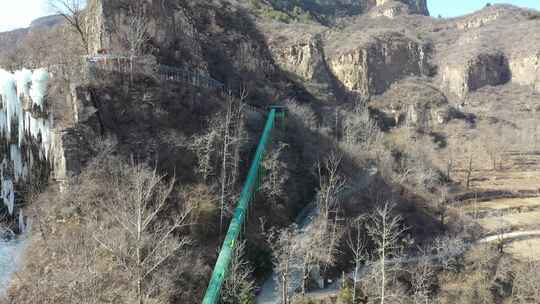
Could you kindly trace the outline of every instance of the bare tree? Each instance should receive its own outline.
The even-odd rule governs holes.
[[[318,195],[317,206],[326,219],[330,220],[330,213],[336,209],[339,203],[339,193],[344,189],[346,182],[344,178],[340,175],[339,171],[342,159],[340,154],[333,152],[325,159],[323,167],[320,162],[318,163],[319,183],[320,190]]]
[[[323,262],[324,268],[324,273],[326,273],[328,267],[334,265],[335,261],[335,256],[338,252],[338,246],[343,236],[344,230],[340,222],[345,219],[339,217],[339,209],[335,211],[333,219],[329,223],[330,227],[329,228],[329,241],[327,245],[327,251],[326,258]]]
[[[221,175],[220,182],[221,186],[220,197],[220,234],[222,233],[226,204],[226,196],[228,196],[229,191],[226,190],[230,187],[235,185],[230,182],[235,181],[237,172],[233,169],[237,167],[238,159],[233,159],[233,156],[238,156],[238,153],[234,153],[239,147],[243,138],[243,100],[236,100],[229,91],[228,99],[227,97],[228,103],[225,115],[224,122],[221,126],[221,134],[223,139],[221,153]]]
[[[513,144],[513,140],[516,136],[503,129],[499,127],[500,128],[491,128],[483,131],[484,135],[482,144],[485,151],[489,157],[491,161],[493,170],[502,170],[503,163],[505,154],[509,146]]]
[[[343,124],[344,143],[359,145],[363,151],[372,151],[382,141],[382,133],[375,120],[370,117],[369,109],[366,102],[361,101],[350,115],[347,116]]]
[[[148,26],[149,22],[145,10],[145,5],[143,1],[137,0],[135,1],[130,1],[126,15],[126,22],[125,26],[117,25],[116,31],[128,52],[130,60],[130,78],[133,82],[133,75],[134,59],[143,53],[145,44],[149,41],[150,37],[148,33]]]
[[[280,231],[271,231],[267,238],[268,243],[272,251],[274,271],[277,275],[278,288],[280,294],[281,304],[289,304],[290,297],[289,292],[291,276],[294,268],[298,267],[297,263],[296,254],[298,251],[298,244],[296,241],[297,229],[296,225],[293,225]]]
[[[280,141],[272,145],[272,149],[267,154],[264,159],[262,165],[266,172],[262,185],[262,189],[272,203],[276,205],[278,198],[282,197],[285,191],[286,182],[287,182],[286,166],[282,159],[284,151],[288,148],[288,145]]]
[[[413,291],[413,300],[414,304],[428,304],[432,303],[431,299],[430,288],[433,283],[435,275],[435,270],[428,251],[423,251],[417,264],[412,268],[411,275],[411,283]]]
[[[148,42],[150,38],[148,32],[148,24],[149,22],[146,16],[145,11],[144,3],[141,1],[134,1],[130,6],[129,12],[127,16],[127,22],[125,31],[123,34],[125,43],[129,53],[132,58],[142,53],[144,45]]]
[[[456,162],[456,158],[457,154],[456,149],[453,144],[449,144],[445,151],[445,158],[446,162],[445,167],[446,179],[451,182],[452,176],[452,172],[454,169]]]
[[[431,245],[430,251],[434,253],[437,261],[442,267],[445,271],[458,271],[461,266],[460,260],[461,260],[467,248],[467,246],[462,238],[456,237],[451,237],[445,236],[443,237],[437,237]]]
[[[364,223],[366,219],[365,216],[358,216],[357,218],[353,219],[350,225],[348,232],[347,244],[353,256],[354,265],[352,295],[352,304],[357,304],[357,296],[356,292],[359,279],[359,272],[362,261],[368,260],[366,258],[367,241],[365,238]]]
[[[378,259],[376,269],[378,275],[379,303],[384,304],[387,298],[391,296],[387,292],[387,285],[390,280],[391,267],[390,266],[392,258],[396,259],[400,255],[402,247],[400,243],[401,238],[407,229],[402,227],[402,220],[401,216],[392,214],[395,205],[387,201],[382,207],[378,207],[370,216],[366,227],[368,233],[376,248],[376,258]]]
[[[321,215],[317,215],[307,227],[303,228],[302,234],[297,235],[297,240],[298,246],[296,255],[300,257],[299,259],[301,268],[301,291],[303,296],[306,292],[308,283],[311,278],[320,280],[323,273],[327,270],[324,268],[335,263],[335,255],[337,251],[338,242],[337,241],[338,237],[334,233],[339,233],[341,232],[338,226],[333,234],[333,229],[329,230],[327,220]]]
[[[473,170],[473,165],[474,155],[472,150],[470,149],[469,148],[468,157],[468,164],[466,168],[466,189],[470,189],[471,179],[472,174],[474,169]]]
[[[244,241],[238,244],[235,248],[233,257],[229,269],[228,275],[224,283],[221,294],[221,303],[226,304],[230,304],[245,303],[246,297],[251,297],[254,286],[251,276],[252,276],[252,268],[246,260],[245,257],[245,252],[246,242]]]
[[[236,185],[239,178],[240,173],[241,155],[240,156],[242,146],[245,142],[246,138],[246,132],[244,122],[245,109],[246,101],[249,96],[249,92],[246,86],[242,83],[238,96],[238,102],[236,105],[236,110],[232,111],[236,115],[234,118],[233,136],[234,140],[232,160],[231,183],[232,185]]]
[[[342,235],[342,230],[339,224],[339,205],[341,192],[345,189],[346,181],[339,172],[342,160],[342,156],[336,152],[332,152],[324,161],[324,167],[318,162],[319,184],[320,189],[317,198],[317,207],[324,220],[322,221],[323,225],[322,230],[328,232],[329,236],[326,256],[331,259],[323,262],[324,267],[323,272],[326,272],[327,268],[333,264],[333,258],[337,244]]]
[[[224,126],[223,127],[223,148],[222,153],[221,176],[221,183],[220,206],[220,236],[222,233],[224,216],[225,202],[226,189],[228,185],[227,180],[227,173],[229,153],[230,143],[231,140],[230,135],[231,130],[230,126],[232,121],[232,103],[233,99],[230,93],[229,93],[227,110],[226,110]]]
[[[48,0],[49,5],[55,13],[61,15],[64,19],[70,26],[73,30],[77,32],[80,39],[82,45],[87,54],[89,53],[89,44],[88,37],[87,26],[85,22],[84,10],[86,5],[86,0]]]
[[[448,213],[448,187],[444,186],[440,186],[440,195],[436,202],[435,206],[436,212],[439,216],[439,218],[441,226],[445,226],[445,220]]]
[[[198,165],[197,170],[201,177],[204,182],[208,182],[211,176],[215,174],[215,155],[218,149],[217,146],[219,142],[219,121],[215,119],[210,121],[209,127],[207,132],[193,137],[190,147],[196,153],[198,161]]]
[[[307,284],[311,276],[311,273],[316,263],[318,267],[317,262],[318,258],[326,252],[324,249],[324,232],[319,225],[311,225],[310,229],[304,233],[300,241],[301,241],[300,247],[299,249],[302,260],[301,279],[301,294],[305,295],[307,288]]]
[[[504,251],[505,239],[505,234],[509,232],[510,232],[509,226],[507,222],[504,218],[504,210],[499,210],[496,219],[496,224],[495,231],[497,238],[497,244],[496,242],[498,252],[501,253],[505,252]]]
[[[149,298],[151,291],[148,283],[152,275],[170,258],[179,252],[191,243],[190,239],[186,237],[178,238],[177,234],[184,227],[190,225],[191,206],[183,206],[177,213],[170,210],[171,201],[169,197],[173,189],[174,179],[168,182],[154,171],[150,171],[140,164],[128,168],[129,172],[124,179],[117,179],[110,189],[124,189],[128,186],[129,191],[112,191],[114,206],[108,206],[106,211],[110,217],[103,220],[98,219],[95,225],[95,231],[94,238],[100,246],[114,256],[126,273],[130,282],[134,283],[134,294],[137,302],[142,304]],[[173,214],[164,219],[162,214],[167,210]],[[106,226],[116,224],[115,230]]]
[[[227,107],[223,113],[219,113],[210,120],[207,132],[203,134],[194,136],[190,148],[197,154],[198,164],[198,171],[205,183],[217,183],[219,191],[220,219],[220,235],[223,231],[223,226],[225,218],[227,214],[228,202],[233,195],[234,187],[238,180],[240,157],[240,149],[245,139],[244,116],[244,105],[243,98],[248,95],[241,95],[241,99],[236,99],[230,92],[227,98]]]
[[[32,217],[36,233],[32,238],[33,250],[29,250],[24,268],[19,275],[21,284],[10,303],[82,303],[93,304],[109,302],[134,303],[165,303],[174,293],[179,279],[185,283],[179,274],[185,271],[196,277],[204,278],[198,259],[188,259],[191,253],[189,231],[183,228],[190,223],[191,211],[190,203],[176,191],[171,195],[172,181],[168,181],[148,167],[131,164],[107,150],[91,161],[88,167],[61,192],[51,189],[35,197],[35,203],[28,207],[28,215]],[[192,303],[196,300],[178,300],[183,303]],[[192,299],[192,295],[181,295],[185,299]]]

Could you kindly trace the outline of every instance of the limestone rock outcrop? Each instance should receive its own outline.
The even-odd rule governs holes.
[[[429,49],[424,45],[399,33],[391,32],[374,37],[365,43],[353,47],[347,50],[339,52],[331,57],[328,61],[329,66],[333,74],[343,85],[348,90],[359,95],[368,97],[374,95],[383,93],[394,82],[405,77],[425,75],[429,73],[428,55]]]
[[[280,48],[275,48],[272,50],[277,64],[283,69],[296,75],[307,81],[320,80],[325,80],[327,77],[327,70],[325,64],[325,60],[321,42],[317,37],[309,37],[308,38]]]
[[[369,16],[373,18],[385,17],[393,19],[399,16],[410,14],[410,7],[403,3],[399,2],[389,2],[374,8],[369,12]]]
[[[537,91],[540,92],[540,52],[536,52],[536,54],[527,54],[521,56],[517,55],[509,60],[510,62],[509,64],[512,75],[512,82],[520,85],[531,86]]]
[[[170,61],[185,61],[190,65],[205,69],[202,57],[202,47],[198,37],[198,32],[192,19],[186,14],[186,10],[166,2],[152,0],[145,2],[145,16],[148,27],[149,41],[154,47],[145,46],[146,51],[166,58]],[[130,13],[126,6],[120,1],[88,0],[86,21],[90,54],[96,54],[100,52],[111,53],[122,53],[127,47],[124,35],[128,32]]]
[[[494,23],[501,19],[512,19],[518,21],[524,17],[524,11],[516,7],[508,5],[492,5],[494,6],[489,6],[482,10],[473,14],[468,15],[463,17],[456,20],[454,24],[458,30],[468,30],[480,28]]]
[[[510,68],[506,56],[501,52],[494,52],[492,53],[480,53],[467,60],[463,58],[459,61],[443,66],[440,71],[441,75],[442,86],[447,92],[452,93],[461,98],[465,97],[469,92],[474,91],[482,87],[489,85],[500,85],[508,82],[511,78]]]
[[[420,126],[424,127],[433,126],[445,123],[452,119],[453,111],[448,102],[444,94],[425,78],[411,78],[409,79],[400,81],[392,85],[389,90],[382,95],[374,98],[370,105],[383,113],[389,118],[393,126]]]
[[[429,16],[429,11],[427,5],[427,0],[375,0],[375,7],[397,7],[395,4],[398,2],[406,5],[410,13],[415,14],[419,14]],[[373,0],[368,0],[368,2],[373,2]]]

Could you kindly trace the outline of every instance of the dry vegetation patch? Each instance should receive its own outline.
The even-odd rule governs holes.
[[[508,245],[505,250],[516,258],[522,261],[528,261],[530,260],[540,262],[540,238],[524,240],[515,241]]]
[[[518,229],[522,230],[529,229],[534,229],[540,227],[540,211],[536,211],[532,212],[518,213],[505,214],[502,218],[498,217],[491,217],[483,218],[478,221],[487,231],[493,233],[497,231],[502,228],[506,230],[514,230]]]

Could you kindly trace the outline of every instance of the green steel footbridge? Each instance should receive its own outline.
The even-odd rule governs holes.
[[[212,276],[202,303],[205,304],[218,304],[220,300],[220,294],[223,283],[227,276],[234,251],[244,223],[249,206],[257,190],[259,189],[262,178],[263,172],[261,165],[272,138],[272,134],[278,121],[284,123],[286,112],[285,107],[274,106],[269,109],[268,116],[262,135],[259,141],[255,156],[252,162],[236,208],[232,218],[213,271]]]

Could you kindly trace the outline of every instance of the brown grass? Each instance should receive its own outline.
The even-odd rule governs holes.
[[[483,202],[478,203],[474,205],[472,204],[467,205],[464,210],[467,212],[471,212],[475,210],[480,211],[499,211],[507,209],[533,208],[540,207],[540,198],[536,197],[528,198],[499,199],[491,201]]]
[[[502,217],[502,222],[499,217],[491,217],[483,218],[479,220],[480,225],[490,233],[495,233],[501,226],[509,230],[514,230],[518,229],[525,230],[538,228],[540,225],[540,211],[533,211],[535,212],[517,213],[507,214]]]
[[[507,246],[506,251],[511,254],[516,258],[523,261],[540,261],[540,239],[532,239],[528,240],[522,240],[513,242]]]

